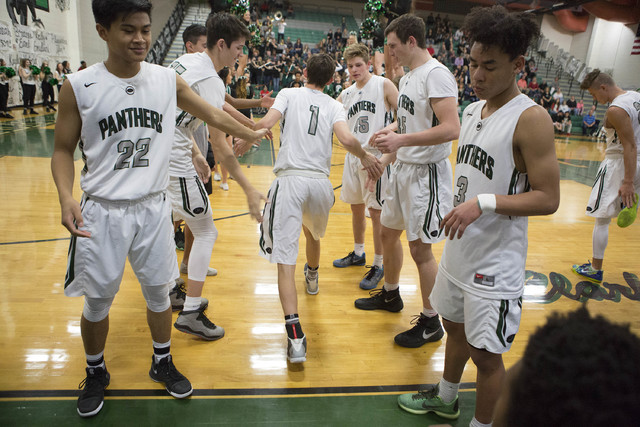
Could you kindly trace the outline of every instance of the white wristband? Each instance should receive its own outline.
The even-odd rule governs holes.
[[[496,207],[496,198],[495,194],[478,194],[477,197],[478,201],[478,205],[481,210],[483,214],[488,212],[495,213]]]

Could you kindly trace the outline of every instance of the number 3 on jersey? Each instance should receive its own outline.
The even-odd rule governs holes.
[[[458,188],[458,194],[454,196],[454,206],[457,206],[465,201],[466,193],[468,189],[468,181],[467,177],[461,175],[458,179],[456,184]]]
[[[114,166],[114,170],[141,167],[149,167],[149,160],[143,157],[148,153],[150,138],[143,138],[138,140],[135,144],[130,140],[123,140],[118,143],[117,148],[119,153],[121,153]],[[129,160],[133,155],[133,159],[131,165]]]

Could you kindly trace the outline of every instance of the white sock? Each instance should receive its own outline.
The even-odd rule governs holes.
[[[391,284],[385,281],[383,287],[386,291],[391,291],[395,290],[399,288],[399,284],[398,283],[394,284]]]
[[[375,254],[374,257],[373,264],[371,264],[375,266],[382,267],[383,265],[383,255],[381,255]]]
[[[354,246],[354,254],[360,257],[364,254],[364,243],[360,244],[359,243],[355,243]]]
[[[474,417],[471,421],[469,425],[469,427],[491,427],[492,425],[492,423],[486,424],[480,422]]]
[[[199,309],[201,302],[202,298],[200,297],[194,297],[186,296],[183,311],[191,311]]]
[[[423,307],[422,314],[429,318],[434,317],[438,315],[437,311]]]
[[[459,383],[452,383],[445,380],[442,377],[439,384],[439,392],[438,394],[441,398],[444,403],[450,403],[458,396]]]

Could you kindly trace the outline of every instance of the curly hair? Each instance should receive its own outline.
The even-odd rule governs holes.
[[[504,6],[493,6],[491,7],[476,7],[465,17],[463,29],[471,45],[476,42],[486,46],[498,46],[512,59],[525,54],[530,44],[540,36],[540,29],[530,13],[509,13]]]
[[[509,407],[507,415],[507,424],[522,427],[547,425],[552,426],[624,426],[637,425],[640,415],[640,365],[637,360],[640,353],[640,339],[631,332],[629,325],[614,324],[601,316],[592,317],[586,308],[582,307],[576,311],[565,314],[554,313],[530,338],[521,363],[521,369],[512,382]]]

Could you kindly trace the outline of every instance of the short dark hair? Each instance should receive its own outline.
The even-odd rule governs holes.
[[[336,64],[334,59],[328,54],[324,53],[320,53],[310,57],[307,63],[307,79],[308,83],[318,86],[325,86],[332,78],[335,72]]]
[[[640,351],[640,339],[631,332],[629,325],[614,324],[601,316],[592,317],[586,308],[582,307],[576,311],[565,314],[554,313],[530,338],[521,362],[521,370],[512,380],[507,413],[507,425],[516,425],[522,427],[546,425],[553,426],[586,425],[601,426],[605,425],[618,426],[637,425],[640,415],[640,365],[636,362]],[[541,410],[541,408],[553,408],[553,410]]]
[[[188,26],[184,31],[182,35],[183,42],[186,47],[186,42],[190,42],[193,44],[197,43],[199,38],[207,35],[206,27],[201,24],[194,23]]]
[[[406,44],[410,36],[413,36],[416,40],[418,47],[425,49],[427,48],[426,41],[426,32],[424,20],[413,14],[404,14],[392,21],[385,29],[385,36],[392,32],[396,34],[401,43]]]
[[[530,44],[540,36],[540,28],[530,13],[510,13],[504,6],[494,6],[490,7],[475,7],[464,19],[463,30],[471,45],[476,42],[480,43],[484,46],[497,46],[505,52],[512,59],[525,54]]]
[[[246,25],[236,16],[223,12],[212,14],[210,14],[206,23],[207,49],[212,49],[213,47],[219,39],[223,39],[228,48],[231,46],[232,42],[244,38],[245,40],[249,39],[251,35]]]
[[[152,5],[150,1],[146,0],[92,0],[92,8],[95,22],[105,28],[109,29],[112,23],[120,17],[123,19],[131,14],[139,12],[146,12],[151,19],[151,13]]]
[[[612,77],[605,73],[604,73],[599,69],[595,69],[587,74],[581,83],[580,89],[587,90],[595,85],[599,85],[603,84],[609,86],[613,86],[615,83],[612,78]]]

